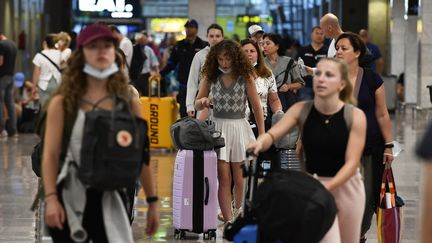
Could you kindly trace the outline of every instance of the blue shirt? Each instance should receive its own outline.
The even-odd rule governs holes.
[[[372,60],[371,67],[375,72],[376,70],[376,66],[375,61],[382,57],[381,51],[380,50],[378,46],[372,43],[369,42],[365,45],[367,45],[367,47],[371,53],[373,57]]]

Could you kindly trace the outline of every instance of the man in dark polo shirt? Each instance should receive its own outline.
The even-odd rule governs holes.
[[[371,66],[372,70],[373,70],[379,74],[382,74],[384,69],[384,60],[382,56],[381,52],[378,46],[373,43],[370,42],[370,37],[369,32],[365,29],[360,29],[359,34],[362,39],[365,43],[367,47],[367,49],[371,52],[372,56],[372,61]]]
[[[306,66],[311,67],[315,67],[318,62],[320,58],[327,57],[328,47],[324,45],[324,34],[322,30],[319,26],[316,26],[312,29],[311,38],[312,43],[309,45],[301,47],[298,53],[297,58],[301,58]],[[308,100],[313,99],[314,95],[312,85],[312,76],[305,76],[304,79],[306,83],[304,87],[299,90],[299,96],[300,100]]]
[[[168,61],[167,66],[160,72],[163,77],[175,68],[177,71],[177,79],[180,85],[179,91],[177,95],[177,101],[180,105],[180,113],[181,117],[187,116],[186,107],[186,94],[187,82],[192,61],[195,54],[202,49],[206,47],[209,44],[197,36],[198,30],[198,25],[197,21],[193,19],[189,19],[184,26],[186,31],[186,38],[178,42],[175,46]]]
[[[14,98],[13,94],[14,86],[13,78],[15,66],[15,61],[17,53],[17,48],[14,42],[10,40],[0,31],[0,137],[3,137],[7,135],[11,137],[17,137],[17,122],[16,118]],[[6,126],[5,121],[3,117],[3,110],[6,106],[8,117],[8,126]]]

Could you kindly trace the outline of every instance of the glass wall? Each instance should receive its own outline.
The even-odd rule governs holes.
[[[238,34],[242,38],[247,37],[247,27],[253,24],[258,24],[262,26],[266,32],[275,32],[291,39],[302,45],[310,43],[310,32],[314,26],[319,25],[319,20],[323,13],[327,13],[331,8],[332,2],[338,2],[341,0],[215,0],[216,4],[216,21],[224,27],[227,37],[231,37],[234,34]],[[147,19],[164,17],[169,18],[175,17],[188,18],[188,0],[145,0],[143,7],[143,17]],[[251,21],[247,22],[239,21],[240,17],[244,17],[248,16]],[[149,19],[146,23],[150,23]]]

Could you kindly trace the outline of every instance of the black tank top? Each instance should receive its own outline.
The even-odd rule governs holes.
[[[349,133],[344,117],[344,111],[343,107],[336,113],[332,115],[324,115],[318,112],[313,106],[305,122],[303,129],[303,144],[306,160],[306,168],[307,172],[312,174],[316,173],[320,176],[329,177],[333,177],[345,163],[345,153],[348,141]]]

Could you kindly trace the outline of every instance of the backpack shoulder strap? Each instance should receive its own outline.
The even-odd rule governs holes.
[[[75,105],[71,113],[66,110],[64,110],[64,125],[63,130],[62,143],[60,157],[60,169],[63,164],[68,150],[70,139],[72,132],[78,113],[78,107],[79,106]]]
[[[354,106],[351,104],[345,104],[344,109],[344,119],[346,123],[348,130],[350,131],[352,126],[353,116],[353,112]]]
[[[304,124],[310,112],[313,105],[313,100],[310,100],[305,102],[301,111],[300,111],[298,124],[300,128],[300,134],[304,133],[303,132],[303,130]]]

